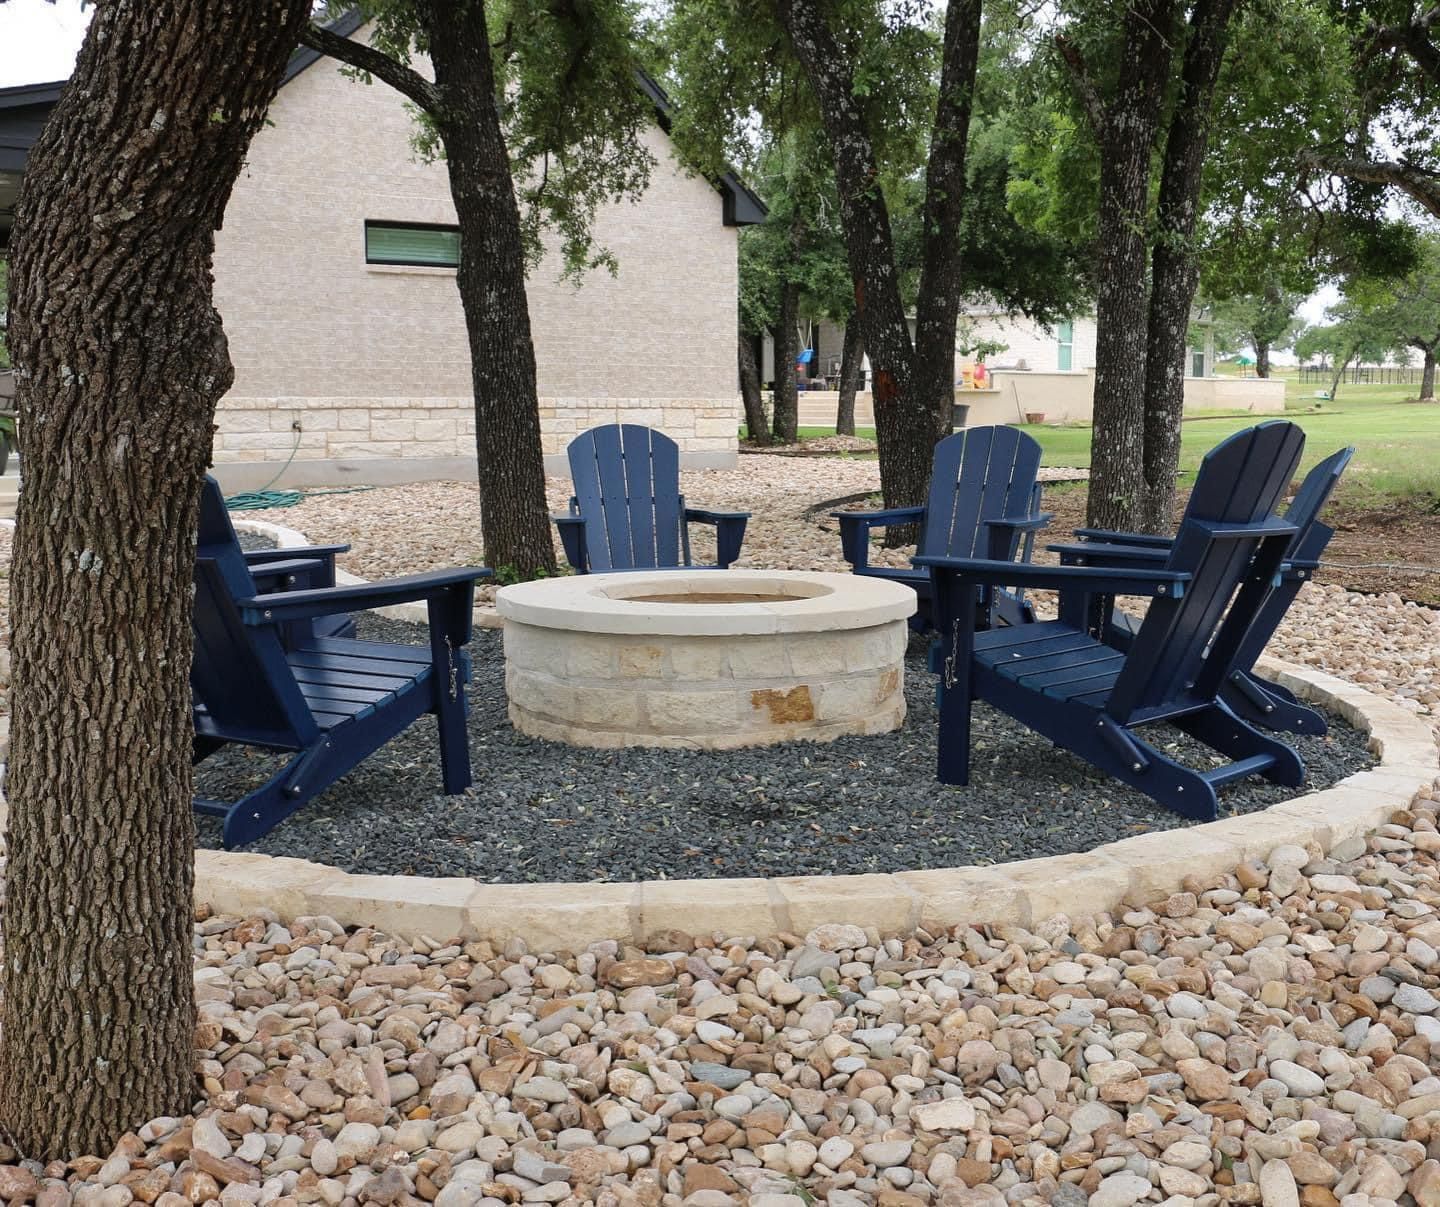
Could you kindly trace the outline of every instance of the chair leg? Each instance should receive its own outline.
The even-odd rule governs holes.
[[[1267,780],[1286,786],[1299,786],[1304,780],[1304,765],[1298,754],[1286,744],[1257,730],[1238,716],[1222,701],[1213,707],[1172,720],[1173,725],[1236,762],[1258,756],[1270,756],[1271,764],[1260,772]]]
[[[968,785],[969,771],[975,607],[973,587],[967,582],[956,583],[947,576],[938,578],[934,612],[941,623],[938,688],[937,778],[942,784]]]
[[[1286,688],[1247,672],[1236,672],[1241,681],[1228,682],[1222,690],[1221,698],[1239,717],[1253,725],[1272,730],[1323,737],[1328,731],[1328,725],[1323,715],[1317,710],[1302,704]]]
[[[292,796],[286,786],[293,773],[310,752],[301,752],[267,782],[230,806],[224,815],[222,834],[223,845],[227,850],[253,843],[309,802],[319,790],[329,786],[329,780],[316,779],[317,787]]]
[[[443,788],[446,795],[459,795],[472,785],[472,774],[468,741],[467,718],[468,712],[465,688],[470,672],[469,657],[463,649],[454,648],[445,638],[443,628],[432,619],[431,641],[435,670],[434,689],[438,736],[441,756]]]
[[[457,683],[453,697],[448,691],[442,692],[437,712],[438,733],[441,757],[443,787],[446,795],[459,795],[472,785],[472,774],[466,722],[467,710],[463,683]]]

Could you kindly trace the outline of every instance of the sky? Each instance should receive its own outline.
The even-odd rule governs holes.
[[[81,10],[80,0],[56,0],[54,4],[41,0],[5,0],[0,5],[0,87],[62,80],[69,76],[89,18],[90,9]]]
[[[59,80],[68,77],[88,23],[90,8],[82,11],[81,0],[3,0],[0,4],[0,87]],[[1323,322],[1325,308],[1339,299],[1336,287],[1327,285],[1306,300],[1299,311],[1306,323]]]

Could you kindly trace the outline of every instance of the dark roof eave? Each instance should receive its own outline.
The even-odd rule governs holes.
[[[725,226],[743,226],[764,223],[769,209],[756,193],[733,171],[727,171],[709,182],[722,194],[722,215]],[[658,122],[665,133],[669,133],[675,108],[673,102],[660,84],[642,68],[636,68],[635,75],[638,83],[654,105]]]

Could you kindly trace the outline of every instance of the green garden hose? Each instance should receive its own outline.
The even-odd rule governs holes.
[[[294,443],[287,459],[275,476],[263,487],[254,491],[241,492],[225,498],[226,508],[230,511],[253,511],[294,507],[305,498],[334,494],[356,493],[376,489],[371,485],[317,489],[308,491],[271,489],[288,470],[293,462],[299,446],[301,433],[297,429]]]

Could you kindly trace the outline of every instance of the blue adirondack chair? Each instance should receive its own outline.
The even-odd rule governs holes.
[[[1270,594],[1247,635],[1229,678],[1222,689],[1222,698],[1243,719],[1270,729],[1322,736],[1328,727],[1322,713],[1300,703],[1286,687],[1255,674],[1252,667],[1276,632],[1303,585],[1313,577],[1334,530],[1318,519],[1353,455],[1354,448],[1344,448],[1321,461],[1307,475],[1285,513],[1285,520],[1297,527],[1282,567],[1280,585]],[[1115,568],[1163,565],[1173,543],[1170,537],[1085,528],[1075,530],[1080,542],[1047,546],[1060,555],[1062,565],[1088,565]],[[1113,597],[1104,601],[1104,615],[1098,631],[1107,644],[1123,650],[1132,643],[1140,623],[1133,615],[1113,609]]]
[[[930,491],[925,506],[831,513],[839,521],[843,555],[856,574],[906,583],[916,591],[919,603],[910,625],[921,633],[931,626],[931,574],[922,564],[907,568],[872,566],[868,560],[871,530],[897,525],[920,524],[917,555],[1012,560],[1019,552],[1023,561],[1029,561],[1036,532],[1050,520],[1050,514],[1040,512],[1041,487],[1036,480],[1042,449],[1032,437],[1009,426],[965,428],[937,443],[933,455]],[[981,590],[981,616],[1014,624],[1034,619],[1020,591],[994,591],[987,587]]]
[[[479,568],[447,570],[358,585],[260,593],[211,478],[207,480],[208,503],[202,508],[195,569],[194,652],[191,674],[196,763],[229,743],[295,753],[280,772],[236,802],[196,799],[195,810],[223,818],[223,840],[227,848],[255,841],[426,713],[437,715],[444,791],[455,795],[471,785],[464,688],[471,669],[465,646],[471,635],[474,581],[491,573]],[[316,618],[421,599],[429,605],[430,644],[424,647],[316,635],[305,627]]]
[[[241,550],[253,578],[256,594],[264,594],[301,589],[316,589],[335,586],[335,556],[350,550],[349,544],[328,544],[278,549]],[[341,637],[352,637],[356,631],[353,619],[347,612],[331,616],[324,616],[287,625],[285,631],[287,641],[313,635]],[[208,476],[202,491],[202,511],[211,513],[210,523],[215,523],[214,515],[225,510],[224,500],[214,479]]]
[[[1217,814],[1216,788],[1255,773],[1287,786],[1302,783],[1304,767],[1295,751],[1240,719],[1219,697],[1257,616],[1275,586],[1296,527],[1272,515],[1303,449],[1303,431],[1292,423],[1272,421],[1234,435],[1206,455],[1174,543],[1161,567],[1102,568],[1028,565],[985,559],[919,557],[933,572],[942,646],[938,776],[944,783],[968,783],[971,701],[981,699],[1183,816],[1212,820]],[[1149,610],[1127,651],[1115,650],[1081,628],[1057,620],[975,632],[974,591],[983,584],[1099,594],[1150,596]],[[1215,769],[1193,770],[1168,757],[1137,732],[1137,727],[1167,721],[1232,761]]]
[[[679,486],[679,457],[677,444],[664,434],[639,425],[613,424],[590,429],[572,441],[566,450],[575,491],[568,515],[554,516],[568,561],[578,573],[673,568],[728,568],[739,556],[749,513],[716,511],[686,507]],[[692,522],[716,528],[716,562],[711,565],[692,564],[689,528]]]

